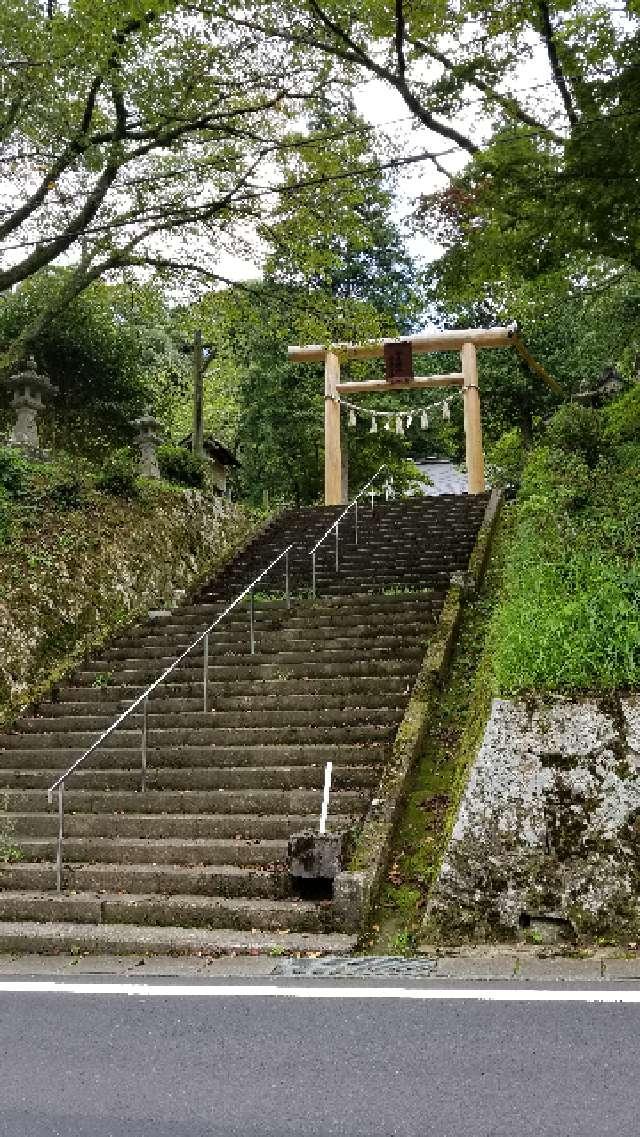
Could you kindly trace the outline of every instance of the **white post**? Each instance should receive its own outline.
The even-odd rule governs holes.
[[[319,831],[320,835],[325,834],[331,785],[332,773],[332,761],[327,761],[325,769],[325,773],[323,797]]]

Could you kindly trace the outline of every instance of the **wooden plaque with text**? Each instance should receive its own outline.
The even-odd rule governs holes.
[[[385,375],[386,380],[391,383],[414,378],[413,377],[412,346],[410,342],[405,341],[389,342],[384,344]]]

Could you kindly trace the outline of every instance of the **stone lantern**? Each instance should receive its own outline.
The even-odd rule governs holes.
[[[46,374],[38,374],[36,362],[33,357],[28,357],[25,370],[12,375],[4,383],[13,393],[12,407],[16,409],[16,419],[9,438],[9,445],[15,445],[36,452],[40,450],[37,422],[37,413],[43,409],[43,396],[56,394],[58,390]]]
[[[139,474],[144,477],[159,479],[160,473],[156,451],[156,446],[162,442],[162,437],[158,432],[161,426],[160,422],[152,415],[148,406],[141,417],[133,421],[132,425],[138,427],[138,434],[134,440],[140,451]]]

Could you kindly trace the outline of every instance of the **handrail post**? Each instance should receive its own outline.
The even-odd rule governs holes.
[[[250,617],[250,645],[251,655],[255,654],[255,642],[254,619],[254,589],[252,587],[250,593],[250,603],[249,607]]]
[[[355,517],[355,544],[358,545],[358,502],[356,498],[355,505],[355,511],[354,509]]]
[[[336,522],[335,531],[336,536],[335,545],[335,568],[336,574],[339,570],[339,521]]]
[[[58,787],[58,832],[57,843],[56,866],[56,887],[59,894],[62,890],[63,849],[64,825],[64,802],[63,798],[64,790],[64,780]]]
[[[374,491],[372,487],[371,492],[371,513],[373,517],[374,509]]]
[[[208,708],[208,680],[209,658],[209,633],[205,634],[204,645],[203,676],[203,706],[204,712],[206,715]]]
[[[147,770],[147,754],[148,732],[148,698],[145,698],[143,704],[143,718],[142,727],[141,750],[141,792],[146,792]]]
[[[288,610],[291,607],[290,580],[289,549],[286,550],[285,557],[285,588],[286,606]]]
[[[314,549],[312,553],[312,597],[315,601],[316,597],[316,550]]]

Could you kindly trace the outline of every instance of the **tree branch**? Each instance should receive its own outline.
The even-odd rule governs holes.
[[[0,239],[4,238],[26,221],[42,204],[59,177],[88,146],[81,141],[91,123],[98,91],[102,81],[102,76],[96,76],[91,85],[85,104],[81,125],[77,134],[48,169],[34,193],[0,225]]]
[[[355,42],[343,28],[329,17],[320,6],[317,0],[308,0],[311,9],[326,28],[335,37],[342,41],[348,47],[356,61],[379,78],[393,86],[401,96],[408,107],[419,121],[429,129],[454,142],[470,154],[476,154],[480,148],[454,127],[440,121],[433,113],[423,106],[420,100],[409,88],[405,76],[392,71],[378,63]],[[332,53],[332,45],[320,41],[316,46],[326,53]]]
[[[85,230],[90,221],[95,217],[118,173],[123,162],[123,157],[119,144],[126,129],[126,111],[121,93],[114,89],[112,95],[116,118],[116,126],[111,155],[106,164],[103,172],[93,189],[88,195],[83,206],[72,220],[57,237],[36,247],[33,253],[18,264],[0,274],[0,292],[13,286],[49,263],[71,246]]]
[[[467,82],[500,105],[521,122],[546,134],[556,142],[563,142],[562,137],[527,112],[513,96],[503,94],[494,87],[474,74],[466,78]],[[451,74],[455,74],[458,69],[458,64],[444,53],[428,45],[421,40],[408,36],[406,40],[422,53],[440,64]]]
[[[406,62],[404,50],[405,30],[405,22],[403,4],[403,0],[396,0],[395,5],[395,48],[397,67],[397,72],[400,79],[404,80],[406,72]]]
[[[578,118],[564,73],[559,59],[552,26],[549,6],[546,0],[537,0],[537,6],[540,19],[542,37],[545,44],[552,74],[564,105],[568,120],[572,126],[577,126]]]
[[[148,25],[156,19],[156,14],[150,11],[141,19],[131,20],[112,36],[116,47],[109,56],[105,72],[100,72],[95,75],[90,85],[78,130],[59,156],[48,169],[34,193],[0,225],[0,239],[4,238],[27,220],[42,204],[62,173],[72,166],[75,160],[95,143],[86,137],[94,114],[98,92],[108,74],[119,67],[118,49],[124,45],[128,37]],[[102,140],[108,142],[113,141],[113,137],[108,136]]]

